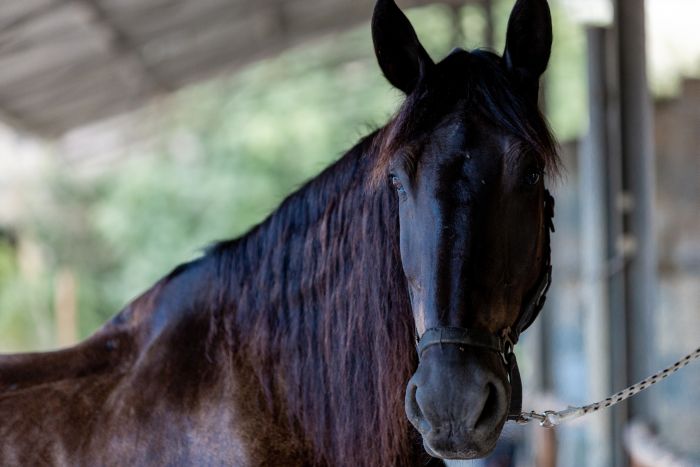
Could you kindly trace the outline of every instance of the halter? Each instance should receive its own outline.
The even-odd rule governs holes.
[[[543,271],[529,298],[521,310],[514,326],[505,329],[498,335],[474,329],[455,327],[436,327],[426,330],[417,345],[418,355],[420,359],[424,351],[434,345],[451,344],[479,348],[492,351],[501,355],[508,374],[509,381],[511,386],[511,397],[508,415],[508,420],[520,420],[522,408],[522,383],[514,349],[520,334],[534,322],[542,308],[546,299],[546,293],[551,283],[552,274],[551,261],[551,253],[549,233],[554,231],[553,220],[554,199],[549,192],[545,190],[544,202],[545,232],[545,254]]]

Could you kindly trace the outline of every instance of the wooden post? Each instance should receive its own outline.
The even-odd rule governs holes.
[[[77,342],[77,287],[74,273],[69,268],[61,268],[55,276],[54,285],[54,305],[56,326],[57,344],[62,347],[73,345]]]

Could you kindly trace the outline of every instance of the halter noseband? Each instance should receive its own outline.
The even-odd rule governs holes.
[[[436,327],[426,330],[417,345],[419,360],[427,348],[436,345],[451,344],[479,348],[492,351],[501,355],[506,368],[511,386],[511,397],[508,415],[508,420],[519,420],[522,409],[522,383],[514,349],[521,333],[532,324],[543,307],[552,278],[551,257],[551,252],[549,240],[549,232],[554,231],[553,218],[554,199],[545,189],[545,262],[543,271],[529,299],[521,311],[514,326],[507,328],[499,335],[473,329],[454,327]]]

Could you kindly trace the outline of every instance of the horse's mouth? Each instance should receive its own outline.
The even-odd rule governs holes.
[[[445,430],[440,429],[438,430],[431,430],[425,433],[421,433],[424,448],[427,453],[433,457],[443,459],[466,460],[476,459],[486,457],[493,451],[500,436],[500,430],[487,434],[481,433],[471,430],[464,431],[451,429]],[[446,426],[452,426],[452,423]]]
[[[446,460],[471,460],[485,457],[491,453],[495,447],[495,443],[486,449],[483,449],[472,446],[457,450],[456,451],[433,448],[424,436],[423,441],[423,445],[425,450],[430,456]]]

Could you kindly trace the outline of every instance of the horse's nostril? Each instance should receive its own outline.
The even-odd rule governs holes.
[[[493,383],[490,382],[486,384],[484,390],[487,395],[480,415],[475,424],[475,428],[482,426],[491,424],[499,416],[499,401],[497,389]]]
[[[426,433],[431,430],[431,426],[425,417],[418,403],[416,395],[417,391],[417,385],[410,380],[406,393],[405,408],[407,416],[409,420],[419,432]]]

